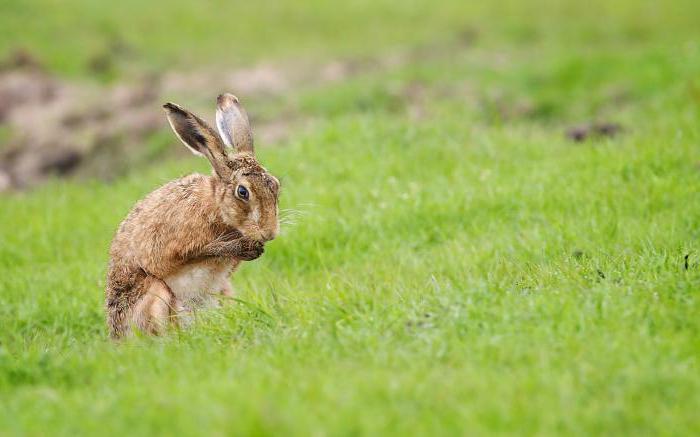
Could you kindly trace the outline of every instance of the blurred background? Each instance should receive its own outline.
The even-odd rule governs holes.
[[[683,50],[696,50],[698,9],[695,1],[658,2],[627,0],[582,2],[537,0],[486,2],[350,1],[339,4],[320,1],[289,2],[185,1],[154,2],[28,1],[4,1],[0,23],[0,190],[26,189],[50,178],[78,175],[90,178],[111,179],[161,158],[184,152],[160,134],[166,126],[158,105],[168,99],[210,114],[214,95],[226,90],[239,94],[253,114],[259,144],[276,146],[317,119],[344,113],[390,111],[418,118],[425,117],[430,107],[454,107],[470,119],[476,116],[490,122],[511,118],[576,125],[596,119],[594,129],[613,134],[622,129],[618,121],[606,119],[617,105],[628,103],[674,77],[663,69],[683,68]],[[675,48],[670,64],[653,62],[669,47]],[[585,131],[572,131],[572,136],[586,136]],[[335,96],[324,99],[327,91]]]

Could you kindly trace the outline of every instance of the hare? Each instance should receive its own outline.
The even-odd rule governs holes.
[[[228,278],[241,262],[258,258],[263,254],[265,243],[275,238],[279,231],[278,212],[279,181],[260,165],[254,155],[253,138],[247,114],[233,94],[222,94],[217,99],[216,123],[218,133],[199,117],[173,103],[163,105],[170,124],[176,135],[194,154],[207,157],[213,169],[212,175],[192,174],[170,182],[157,189],[138,202],[120,225],[112,242],[106,287],[106,315],[111,337],[117,339],[129,334],[133,328],[151,334],[161,334],[171,322],[178,323],[178,314],[185,314],[216,300],[215,295],[230,295],[232,291]]]

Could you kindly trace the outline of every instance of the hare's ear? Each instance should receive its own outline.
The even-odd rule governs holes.
[[[237,152],[245,152],[253,154],[254,152],[252,131],[247,114],[243,107],[241,106],[237,97],[228,93],[218,95],[217,102],[216,123],[219,133],[226,146],[232,148]]]
[[[225,180],[230,178],[232,172],[228,165],[228,158],[221,140],[214,130],[204,121],[192,113],[173,103],[166,103],[163,107],[165,110],[169,123],[179,139],[196,155],[205,156],[210,162],[214,170],[219,177]]]

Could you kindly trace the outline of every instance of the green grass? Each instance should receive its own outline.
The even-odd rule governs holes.
[[[355,0],[338,3],[319,0],[290,1],[260,0],[255,2],[212,0],[194,2],[185,0],[155,1],[124,0],[119,2],[96,2],[89,0],[5,0],[0,7],[0,57],[21,48],[36,56],[51,69],[71,76],[94,78],[96,73],[89,67],[95,62],[107,62],[106,78],[138,72],[223,66],[240,66],[263,60],[307,60],[376,55],[390,49],[429,43],[451,41],[470,35],[495,49],[504,43],[525,46],[533,43],[589,49],[603,43],[634,45],[664,42],[677,43],[680,35],[688,39],[695,36],[700,13],[695,0],[677,0],[665,2],[627,0],[582,2],[549,0],[483,2],[443,1],[438,4],[423,0]]]
[[[341,434],[534,434],[691,435],[700,433],[700,302],[700,48],[697,31],[681,25],[699,12],[679,2],[662,10],[617,2],[606,14],[567,15],[555,7],[535,22],[542,36],[528,43],[501,22],[483,45],[394,69],[363,74],[347,82],[296,91],[284,99],[317,121],[307,129],[294,133],[283,147],[259,147],[259,159],[283,181],[282,207],[300,211],[261,259],[245,265],[232,279],[240,299],[220,310],[202,315],[193,329],[116,345],[107,339],[102,312],[104,279],[110,236],[135,201],[160,184],[193,170],[208,171],[206,163],[195,158],[162,163],[113,183],[56,181],[34,192],[2,196],[0,213],[0,434]],[[618,137],[573,144],[563,136],[567,126],[587,120],[613,120],[625,128]],[[351,28],[347,41],[330,40],[326,51],[363,43],[360,30]],[[388,33],[405,32],[401,18],[388,18]],[[625,29],[637,29],[647,38],[627,37]],[[293,42],[273,40],[278,50],[289,49]],[[338,12],[301,8],[299,15],[309,14]],[[421,98],[408,96],[408,89],[420,89]],[[161,28],[148,39],[167,38]],[[156,58],[168,53],[153,45]],[[76,54],[68,44],[65,59]]]

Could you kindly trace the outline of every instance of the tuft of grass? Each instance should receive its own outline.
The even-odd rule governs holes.
[[[136,338],[116,346],[107,339],[102,310],[107,253],[114,230],[136,200],[160,184],[191,171],[208,172],[207,163],[193,159],[164,162],[111,183],[55,181],[33,192],[0,197],[0,430],[4,434],[391,434],[630,434],[691,435],[700,432],[699,330],[700,244],[699,98],[700,48],[676,11],[685,5],[680,1],[659,12],[656,6],[616,2],[594,23],[590,11],[552,26],[568,38],[557,40],[537,33],[582,5],[548,9],[533,25],[504,18],[491,38],[496,50],[480,46],[443,58],[360,75],[345,83],[295,91],[289,98],[317,121],[279,148],[259,147],[259,159],[283,181],[282,208],[288,210],[282,233],[260,260],[245,264],[232,280],[238,296],[219,310],[199,314],[195,327],[159,338]],[[572,123],[613,120],[624,128],[619,135],[574,144],[563,134]],[[327,49],[366,42],[351,28],[346,44],[331,40]],[[400,18],[387,18],[388,41],[401,29]],[[133,38],[166,39],[157,18],[153,34]],[[280,50],[294,43],[269,37]],[[383,1],[376,7],[360,14],[382,13]],[[339,17],[326,6],[330,24]],[[313,13],[303,7],[293,19]],[[48,28],[61,21],[46,18]],[[528,35],[540,43],[522,42]]]

